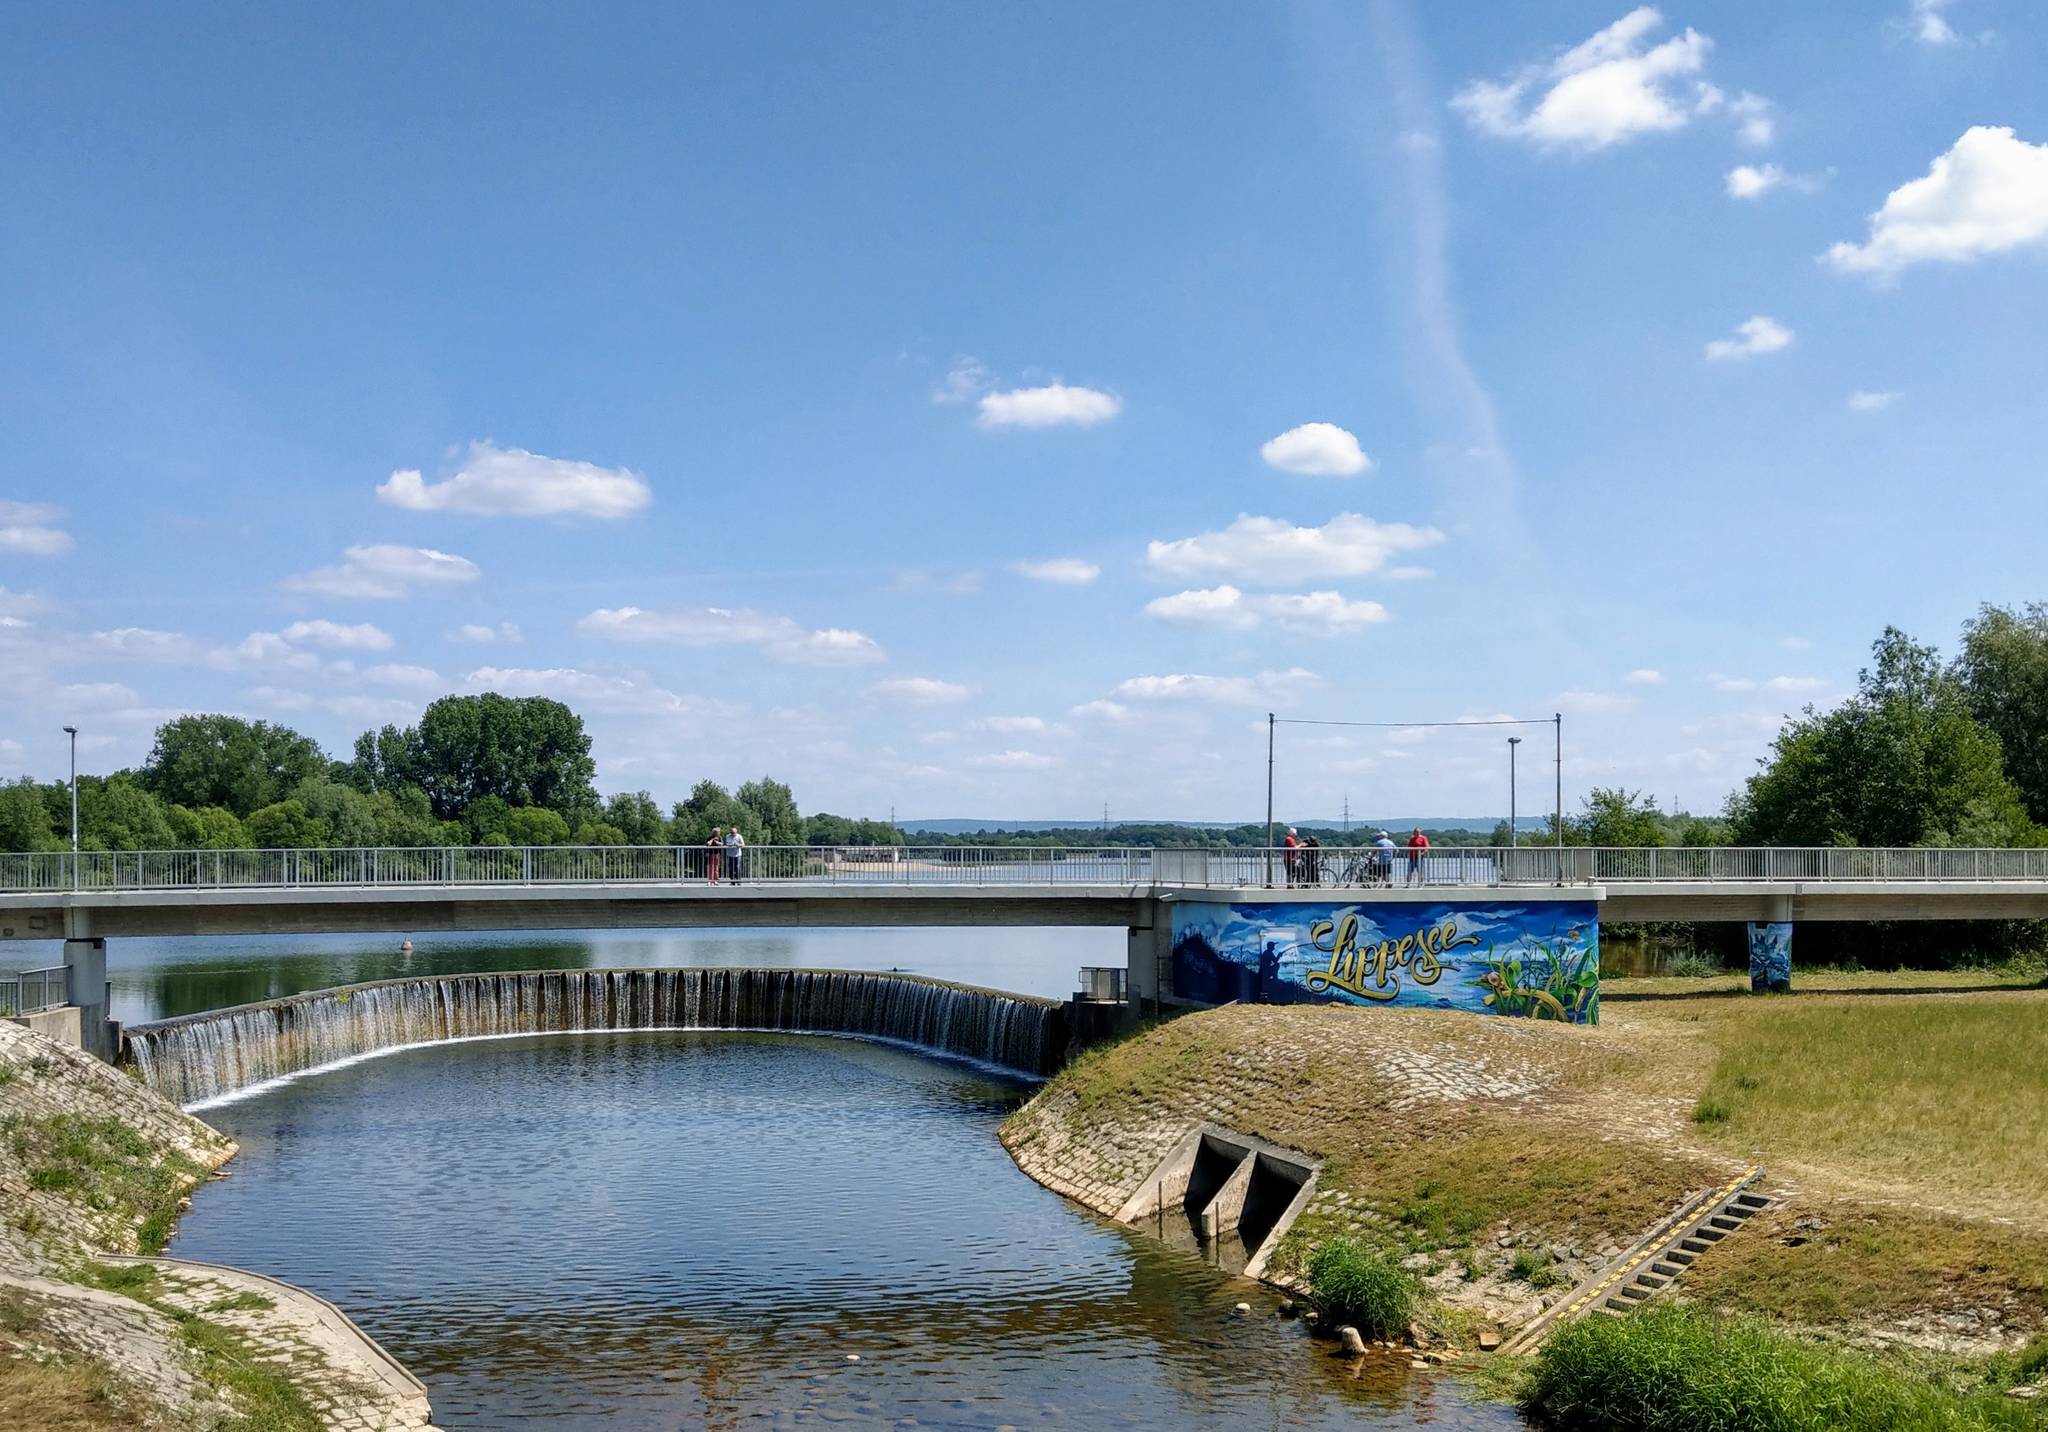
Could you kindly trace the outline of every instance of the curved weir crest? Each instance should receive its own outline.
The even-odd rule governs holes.
[[[647,1030],[744,1030],[868,1037],[907,1044],[1033,1076],[1049,1075],[1065,1056],[1065,1008],[1057,1002],[907,975],[808,969],[675,968],[671,969],[603,969],[417,977],[346,986],[131,1027],[124,1033],[124,1047],[146,1084],[182,1106],[208,1102],[293,1075],[412,1045],[532,1034]]]

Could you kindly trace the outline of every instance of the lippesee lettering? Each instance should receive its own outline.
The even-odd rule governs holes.
[[[1312,947],[1330,955],[1327,969],[1311,971],[1304,977],[1308,990],[1319,992],[1334,988],[1374,1001],[1391,1001],[1399,995],[1403,971],[1416,985],[1434,985],[1442,975],[1442,956],[1456,947],[1479,944],[1478,936],[1459,932],[1453,918],[1431,927],[1363,948],[1358,944],[1359,920],[1355,913],[1347,913],[1337,920],[1314,921],[1309,930]]]

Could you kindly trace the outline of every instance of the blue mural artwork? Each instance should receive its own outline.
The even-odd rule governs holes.
[[[1789,922],[1748,923],[1748,938],[1752,992],[1789,992],[1791,981],[1791,945],[1793,925]]]
[[[1175,904],[1172,956],[1175,995],[1208,1004],[1239,1001],[1269,1003],[1329,1002],[1449,1009],[1590,1024],[1598,1021],[1599,960],[1597,907],[1591,901],[1460,903],[1377,902],[1350,903]]]

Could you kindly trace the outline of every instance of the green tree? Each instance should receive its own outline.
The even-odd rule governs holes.
[[[679,844],[696,844],[705,841],[714,827],[729,829],[737,824],[748,844],[763,844],[761,823],[758,816],[732,796],[722,785],[707,779],[696,783],[688,800],[676,804],[672,810],[671,839]]]
[[[1964,628],[1961,651],[1954,667],[1974,715],[2001,743],[2005,771],[2021,794],[2035,823],[2048,824],[2048,603],[2034,602],[2019,610],[1986,604]]]
[[[416,728],[378,733],[374,757],[357,741],[356,784],[416,784],[426,792],[435,815],[445,820],[458,816],[482,798],[497,797],[509,806],[546,808],[576,822],[598,810],[589,738],[581,718],[561,702],[539,697],[514,698],[488,692],[481,695],[443,697],[429,705]]]
[[[636,842],[630,841],[626,831],[606,821],[587,821],[574,832],[573,844],[580,846],[625,846]]]
[[[1637,847],[1660,846],[1666,843],[1665,822],[1652,797],[1620,788],[1596,788],[1584,798],[1581,813],[1569,822],[1574,843],[1602,847]]]
[[[176,843],[164,804],[128,774],[120,773],[108,778],[80,777],[79,786],[81,846],[96,850],[160,850],[174,848]]]
[[[159,726],[149,758],[138,773],[141,785],[167,803],[197,808],[222,806],[239,816],[280,800],[308,778],[324,774],[328,760],[315,741],[287,727],[220,714],[181,716]]]
[[[230,811],[222,807],[205,807],[197,809],[174,804],[167,813],[174,846],[183,849],[238,849],[250,847],[250,840],[242,822]]]
[[[287,799],[264,807],[251,813],[245,823],[251,846],[261,849],[311,849],[327,846],[330,833],[326,822],[310,814],[299,800]]]
[[[517,846],[540,846],[571,844],[571,829],[566,820],[554,811],[540,808],[526,807],[510,810],[503,827],[503,832],[511,844]]]
[[[1731,803],[1730,819],[1737,844],[1908,846],[1961,844],[1966,840],[1995,845],[2028,844],[2039,838],[2019,791],[2005,775],[1999,739],[1975,719],[1962,684],[1943,668],[1935,651],[1890,627],[1873,647],[1874,664],[1860,674],[1858,693],[1830,712],[1808,709],[1782,729],[1766,762]]]
[[[0,787],[0,850],[19,852],[68,849],[68,823],[60,831],[51,820],[49,806],[42,790],[32,778],[24,776],[15,781]]]
[[[765,843],[782,846],[803,845],[803,821],[792,791],[788,785],[767,777],[740,785],[735,795],[738,802],[756,817]]]
[[[668,824],[650,793],[644,791],[615,793],[606,803],[604,809],[604,823],[622,832],[625,838],[623,843],[642,846],[661,845],[669,842]]]

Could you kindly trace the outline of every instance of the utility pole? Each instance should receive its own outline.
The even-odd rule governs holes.
[[[1276,720],[1274,713],[1268,712],[1268,763],[1266,800],[1265,873],[1265,883],[1270,887],[1273,881],[1272,858],[1274,820],[1273,807],[1274,763],[1274,747]]]
[[[70,835],[72,886],[76,890],[79,885],[79,829],[76,749],[78,728],[68,725],[63,728],[70,740]]]
[[[1555,840],[1557,855],[1557,884],[1561,886],[1564,882],[1564,833],[1562,787],[1562,758],[1561,713],[1553,713],[1555,748],[1556,780],[1555,815]]]
[[[1342,829],[1347,835],[1350,828],[1350,818],[1348,796],[1348,792],[1344,794],[1343,806]]]
[[[1523,738],[1519,736],[1509,736],[1507,739],[1510,750],[1510,849],[1518,848],[1516,781],[1516,761],[1517,749]]]

